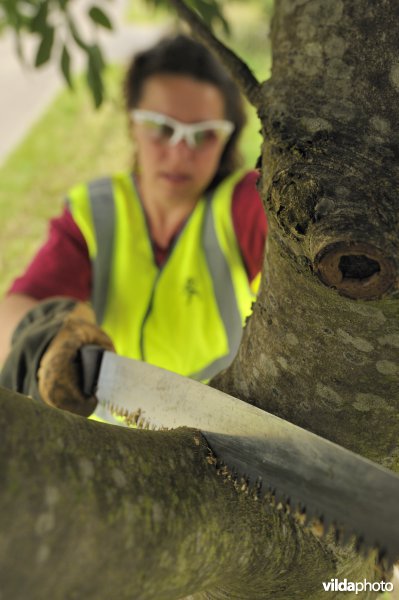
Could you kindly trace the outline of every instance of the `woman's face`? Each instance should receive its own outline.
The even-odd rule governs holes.
[[[190,147],[188,140],[184,138],[172,144],[151,134],[148,126],[139,122],[132,122],[132,129],[137,151],[137,161],[139,169],[139,179],[142,191],[162,201],[193,201],[199,198],[212,180],[217,170],[226,140],[216,138],[196,147]],[[161,74],[147,78],[143,86],[142,96],[136,109],[161,114],[186,124],[225,119],[224,100],[218,88],[210,83],[202,82],[186,76]]]

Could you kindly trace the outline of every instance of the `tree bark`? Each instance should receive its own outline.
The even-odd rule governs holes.
[[[213,385],[398,470],[399,466],[399,430],[398,178],[399,39],[396,31],[399,9],[395,0],[352,0],[278,0],[273,29],[274,58],[272,79],[260,88],[245,75],[264,130],[262,181],[260,187],[271,227],[261,290],[233,367],[216,378]],[[133,431],[97,424],[1,391],[0,510],[0,579],[4,598],[56,599],[104,598],[175,599],[192,594],[191,598],[257,600],[315,599],[325,597],[321,582],[334,578],[379,580],[372,555],[368,560],[334,545],[331,535],[321,540],[298,524],[293,516],[243,492],[216,468],[203,439],[193,430],[166,432]]]
[[[321,543],[310,530],[305,530],[290,514],[241,490],[222,469],[217,469],[209,449],[199,433],[189,429],[161,432],[127,429],[99,423],[49,407],[28,398],[0,389],[0,426],[2,433],[0,460],[0,575],[2,599],[104,600],[109,598],[151,600],[176,599],[195,593],[195,598],[253,600],[298,598],[315,599],[320,595],[321,582],[337,574],[354,577],[364,573],[364,561],[357,557],[349,567],[344,559],[354,552],[341,550],[337,561],[337,550],[330,536],[329,544]],[[370,578],[374,577],[372,556],[366,570]]]
[[[273,26],[273,77],[263,85],[263,96],[258,108],[264,131],[262,180],[260,186],[270,225],[262,289],[233,367],[215,380],[214,385],[398,471],[399,467],[399,301],[398,278],[399,252],[399,170],[398,166],[399,146],[399,39],[397,32],[399,5],[393,0],[343,2],[339,0],[278,0]]]

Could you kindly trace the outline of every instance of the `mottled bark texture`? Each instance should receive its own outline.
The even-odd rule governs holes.
[[[398,276],[399,254],[399,35],[399,3],[395,0],[278,0],[273,25],[273,68],[271,80],[263,84],[263,96],[258,108],[264,131],[262,178],[260,188],[271,225],[262,288],[237,357],[229,371],[215,379],[214,385],[394,469],[399,470],[399,306]]]
[[[231,481],[217,471],[204,440],[194,430],[184,429],[167,432],[131,430],[90,421],[0,389],[0,429],[2,433],[0,458],[0,600],[108,600],[113,597],[122,600],[176,600],[191,593],[195,599],[278,600],[319,598],[321,583],[338,572],[353,579],[365,572],[361,561],[357,559],[348,567],[332,545],[321,544],[311,532],[307,532],[290,516],[270,505],[238,491]],[[371,564],[367,573],[370,579],[376,575]]]
[[[278,0],[273,29],[274,59],[272,80],[256,90],[251,76],[248,81],[251,99],[258,107],[265,135],[261,188],[271,228],[261,293],[233,366],[213,383],[218,387],[396,469],[399,464],[399,418],[398,179],[399,38],[397,34],[399,7],[396,0]],[[322,583],[332,577],[380,579],[371,563],[336,548],[328,538],[322,542],[298,525],[293,517],[241,493],[207,461],[208,449],[193,430],[167,432],[131,431],[93,423],[2,391],[0,421],[2,435],[0,455],[0,598],[40,600],[175,599],[187,596],[198,599],[283,600],[324,598]]]

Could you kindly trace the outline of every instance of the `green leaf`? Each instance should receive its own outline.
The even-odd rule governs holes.
[[[9,26],[18,34],[22,24],[22,16],[19,10],[17,3],[10,0],[5,0],[0,4],[2,4],[1,9],[5,16],[5,22],[7,26]]]
[[[220,24],[226,34],[230,34],[230,27],[223,13],[223,4],[222,0],[185,0],[186,5],[197,13],[211,30],[216,24]],[[164,6],[170,10],[170,5],[169,0],[146,0],[147,3],[156,6]]]
[[[88,47],[88,52],[90,55],[93,61],[99,70],[100,71],[102,71],[105,67],[105,62],[100,48],[96,43]]]
[[[83,50],[88,53],[90,48],[88,44],[84,42],[79,33],[75,24],[70,15],[68,17],[68,23],[69,29],[74,40],[79,47]]]
[[[66,81],[70,89],[74,88],[73,87],[71,76],[71,61],[70,54],[65,44],[62,50],[60,62],[61,70]]]
[[[47,24],[48,6],[48,2],[41,2],[38,7],[37,11],[32,18],[30,22],[29,27],[31,32],[44,33],[45,29],[49,26]]]
[[[92,93],[96,108],[98,108],[102,103],[104,95],[104,90],[102,76],[102,67],[98,61],[98,55],[95,50],[93,52],[93,47],[90,47],[88,51],[87,76],[88,84]]]
[[[103,10],[96,6],[92,6],[88,13],[91,19],[97,24],[107,29],[112,30],[113,28],[112,24],[110,20],[107,15],[103,12]]]
[[[27,65],[24,52],[24,47],[22,43],[21,34],[19,31],[15,31],[15,50],[18,58],[23,65]]]
[[[35,66],[38,67],[42,65],[48,61],[50,57],[53,46],[54,40],[54,27],[46,27],[42,34],[42,39],[37,52],[35,60]]]

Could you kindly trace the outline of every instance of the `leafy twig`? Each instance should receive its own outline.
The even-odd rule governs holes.
[[[193,34],[211,50],[215,53],[228,70],[250,103],[258,108],[259,100],[260,84],[246,63],[229,48],[218,39],[215,36],[204,22],[183,0],[169,0],[170,5],[172,5],[181,18],[188,23],[192,30]]]

